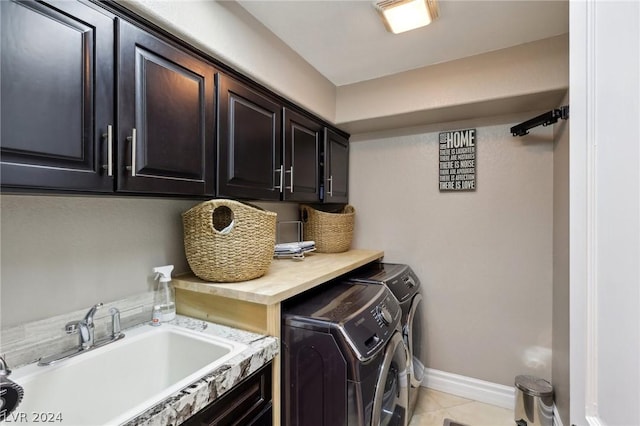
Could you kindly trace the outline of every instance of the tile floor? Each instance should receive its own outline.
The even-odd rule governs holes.
[[[420,392],[414,414],[409,426],[443,426],[444,419],[448,418],[457,422],[470,426],[514,426],[513,410],[503,408],[463,398],[423,387]]]

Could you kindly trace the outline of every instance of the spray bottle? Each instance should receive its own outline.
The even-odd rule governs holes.
[[[171,273],[174,267],[173,265],[168,265],[166,266],[156,267],[152,270],[157,274],[155,278],[159,280],[158,286],[156,290],[154,304],[160,307],[160,321],[165,322],[173,320],[176,314],[175,305],[175,292],[171,284]]]

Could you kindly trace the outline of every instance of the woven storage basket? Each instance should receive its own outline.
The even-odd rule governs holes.
[[[347,205],[338,213],[333,213],[321,211],[313,208],[307,205],[301,205],[300,208],[303,225],[303,235],[305,240],[311,240],[315,241],[316,251],[322,253],[334,253],[343,252],[349,250],[352,241],[355,215],[355,210],[353,206]]]
[[[185,252],[189,264],[195,275],[204,280],[218,282],[235,282],[253,279],[264,275],[268,269],[273,258],[276,234],[276,213],[267,211],[236,201],[219,199],[205,202],[195,206],[183,214]]]

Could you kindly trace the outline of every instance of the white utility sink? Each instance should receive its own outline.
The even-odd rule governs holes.
[[[35,413],[53,413],[49,416],[56,424],[71,425],[116,425],[125,422],[197,380],[246,348],[245,344],[168,324],[163,324],[159,327],[143,326],[126,331],[123,339],[56,364],[43,367],[33,364],[14,370],[10,378],[24,388],[24,399],[12,415],[21,424],[37,421]],[[40,422],[44,421],[45,417],[40,417]]]

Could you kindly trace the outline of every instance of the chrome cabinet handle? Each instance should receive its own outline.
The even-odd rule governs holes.
[[[274,170],[276,171],[274,172],[279,173],[279,185],[274,187],[277,189],[281,192],[283,192],[284,172],[284,165],[282,165],[277,169]]]
[[[328,194],[329,196],[333,196],[333,180],[331,175],[327,180],[328,180],[329,187]]]
[[[107,139],[107,164],[103,165],[103,169],[107,169],[107,176],[112,177],[113,175],[113,129],[112,125],[107,125],[107,133],[103,134],[102,136]]]
[[[289,173],[290,175],[290,186],[286,187],[286,189],[289,189],[292,194],[294,191],[293,181],[294,177],[293,172],[293,166],[290,166],[290,169],[284,173]]]
[[[134,127],[132,130],[132,135],[128,137],[127,136],[127,141],[130,141],[131,145],[131,166],[127,166],[126,168],[131,171],[131,177],[135,177],[136,175],[135,167],[136,165],[136,130]]]

